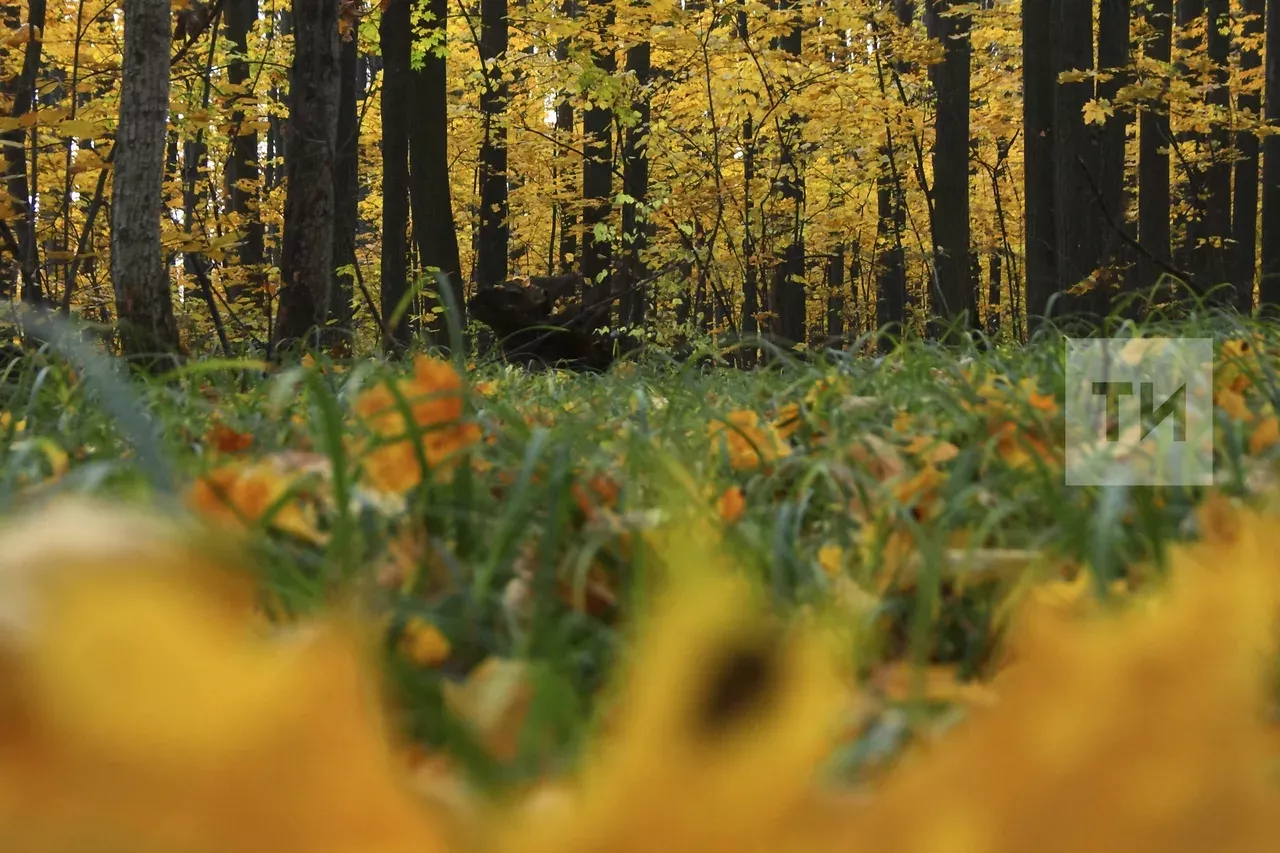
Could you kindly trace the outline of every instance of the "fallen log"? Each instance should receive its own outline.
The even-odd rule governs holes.
[[[480,290],[468,304],[472,316],[490,327],[498,338],[497,344],[506,361],[533,369],[556,367],[591,372],[605,372],[615,359],[615,339],[596,330],[607,323],[608,304],[586,306],[572,300],[571,276],[542,278],[554,286],[550,290],[537,283],[538,277],[528,282],[512,281]],[[624,340],[616,339],[623,349],[626,344]],[[557,302],[564,306],[556,309]]]

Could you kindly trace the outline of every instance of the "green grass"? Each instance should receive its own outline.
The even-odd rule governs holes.
[[[746,492],[747,513],[727,534],[736,559],[786,604],[820,604],[831,597],[830,580],[816,559],[823,545],[844,547],[850,576],[868,586],[881,572],[875,557],[857,559],[860,525],[849,504],[855,497],[895,517],[923,560],[914,586],[890,590],[881,600],[879,655],[958,665],[964,674],[981,674],[998,642],[994,622],[997,605],[1016,578],[965,580],[945,556],[952,535],[964,530],[974,548],[1025,549],[1088,566],[1102,584],[1140,563],[1155,562],[1166,543],[1189,535],[1188,516],[1204,490],[1067,488],[1057,466],[1012,467],[1001,459],[964,372],[1032,383],[1061,402],[1065,384],[1063,340],[1046,334],[1029,345],[948,350],[913,341],[882,357],[844,355],[817,363],[796,362],[751,372],[701,368],[660,359],[598,375],[531,373],[482,363],[468,377],[498,383],[474,413],[489,440],[475,450],[487,467],[463,466],[450,481],[425,484],[395,509],[363,491],[346,444],[352,402],[361,389],[407,369],[364,360],[319,371],[291,367],[265,379],[232,362],[199,363],[159,381],[131,378],[102,357],[70,352],[75,370],[51,351],[30,355],[0,377],[0,406],[14,421],[0,432],[0,505],[13,509],[61,492],[84,491],[153,503],[158,511],[179,511],[177,492],[211,464],[204,438],[215,421],[255,438],[249,457],[301,449],[327,457],[334,469],[332,506],[322,518],[329,545],[320,547],[274,533],[255,536],[264,584],[283,613],[305,615],[356,589],[367,603],[390,616],[386,665],[407,733],[453,751],[487,787],[506,786],[570,762],[591,725],[594,701],[625,644],[626,619],[647,572],[638,536],[659,520],[667,471],[676,471],[710,500],[735,484]],[[535,689],[522,756],[512,764],[493,762],[444,708],[441,686],[491,655],[529,660]],[[850,461],[849,448],[868,435],[895,441],[895,416],[909,412],[921,430],[954,444],[960,453],[944,464],[936,515],[922,517],[887,498],[870,469]],[[801,402],[818,381],[835,379],[848,390],[805,405],[790,455],[764,471],[735,471],[708,446],[708,420],[742,408],[769,418],[787,403]],[[386,590],[368,582],[388,543],[414,529],[426,533],[441,582]],[[415,666],[395,653],[396,628],[417,614],[439,625],[454,647],[448,662],[433,670]],[[1277,333],[1266,325],[1218,316],[1148,325],[1143,334],[1226,339],[1248,334],[1275,352]],[[1224,421],[1218,435],[1221,489],[1244,495],[1248,472],[1270,467],[1270,457],[1246,459],[1243,431]],[[852,775],[911,735],[898,716],[886,718],[838,757],[839,772]],[[579,612],[555,593],[557,580],[582,588],[592,567],[604,573],[619,598],[618,611],[602,616]],[[586,518],[574,500],[572,487],[600,473],[620,486],[613,523]],[[519,567],[532,576],[529,611],[513,614],[503,598]],[[1252,379],[1256,400],[1280,404],[1280,384],[1269,368]],[[1061,431],[1061,413],[1046,420],[1028,407],[1018,415],[1030,426]],[[66,474],[51,480],[62,453],[71,460]]]

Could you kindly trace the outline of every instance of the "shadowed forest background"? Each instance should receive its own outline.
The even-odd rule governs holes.
[[[514,277],[580,274],[583,303],[607,308],[592,325],[626,330],[663,344],[701,334],[817,345],[887,326],[935,337],[964,324],[1004,339],[1023,340],[1045,314],[1133,315],[1192,294],[1247,311],[1280,303],[1279,14],[1262,0],[983,0],[979,2],[664,2],[331,0],[288,3],[271,0],[34,0],[2,4],[6,178],[0,199],[5,297],[113,325],[124,352],[258,353],[324,325],[323,344],[340,352],[406,348],[415,332],[444,343],[435,272],[446,275],[458,305]]]

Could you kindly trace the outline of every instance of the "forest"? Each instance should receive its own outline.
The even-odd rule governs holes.
[[[1274,133],[1280,81],[1264,47],[1279,29],[1260,0],[981,2],[574,3],[484,2],[288,4],[251,0],[139,3],[134,15],[154,17],[129,36],[118,2],[3,4],[3,63],[9,74],[3,244],[12,262],[4,286],[12,300],[138,331],[119,336],[124,351],[259,352],[323,326],[325,342],[355,353],[404,349],[416,336],[444,343],[441,273],[464,325],[468,299],[518,277],[581,275],[573,297],[603,308],[590,324],[664,343],[700,336],[816,347],[882,329],[937,338],[947,329],[980,329],[993,339],[1025,341],[1045,316],[1135,317],[1188,296],[1247,312],[1280,303],[1280,137]]]
[[[1280,0],[0,0],[0,802],[0,850],[21,853],[781,853],[1272,853],[1280,836]]]

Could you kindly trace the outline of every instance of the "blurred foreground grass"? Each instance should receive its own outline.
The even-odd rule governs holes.
[[[261,378],[235,363],[203,363],[159,382],[105,386],[47,355],[29,355],[0,381],[0,495],[13,519],[0,550],[0,843],[9,850],[306,851],[496,848],[1021,850],[1028,849],[1270,850],[1277,839],[1272,635],[1277,591],[1274,457],[1280,452],[1274,331],[1210,321],[1142,333],[1216,338],[1216,488],[1069,488],[1063,484],[1063,342],[1048,337],[1026,348],[957,352],[911,343],[882,358],[850,357],[743,372],[666,364],[622,364],[603,377],[523,372],[420,358],[411,366],[312,363]],[[111,412],[144,413],[142,431]],[[94,495],[99,503],[66,505],[68,494]]]

